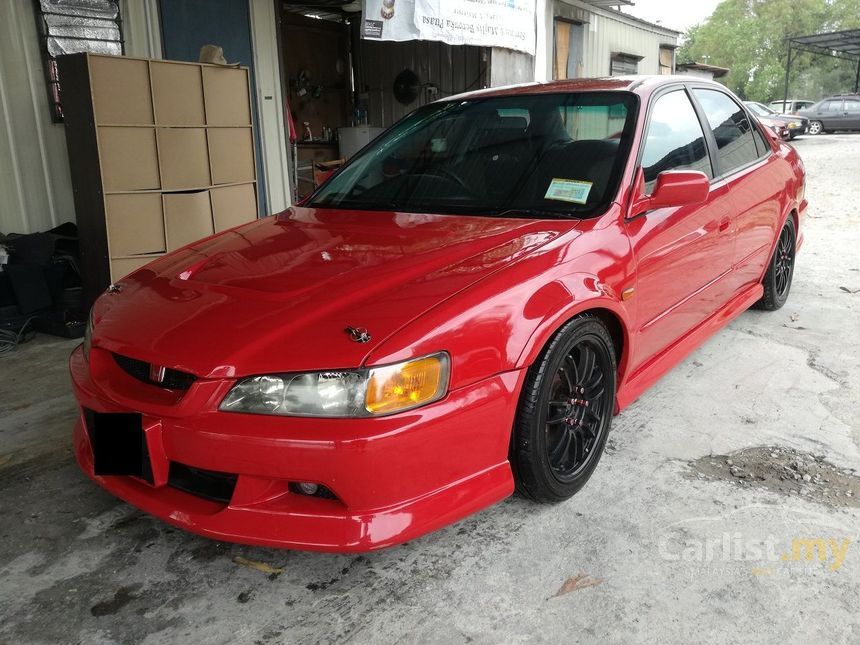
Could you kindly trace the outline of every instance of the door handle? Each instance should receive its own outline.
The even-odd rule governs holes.
[[[719,231],[721,232],[725,231],[729,228],[730,224],[730,219],[727,217],[720,221],[719,227]]]

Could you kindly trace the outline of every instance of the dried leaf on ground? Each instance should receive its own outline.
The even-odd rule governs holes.
[[[274,567],[266,563],[256,560],[249,559],[238,555],[233,558],[234,563],[259,571],[268,575],[280,575],[285,570],[280,567]]]
[[[578,573],[578,574],[567,579],[553,597],[558,597],[569,593],[573,591],[597,585],[601,583],[602,579],[592,578],[583,572]]]

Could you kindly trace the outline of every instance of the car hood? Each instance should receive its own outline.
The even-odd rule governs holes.
[[[758,120],[765,125],[769,127],[775,126],[779,127],[784,126],[788,123],[788,120],[782,117],[772,116],[757,116]]]
[[[269,217],[191,245],[162,258],[120,281],[121,292],[103,294],[94,307],[94,346],[206,377],[228,377],[282,371],[360,367],[370,351],[413,319],[491,273],[531,253],[558,236],[577,227],[578,222],[300,208],[295,207],[277,216]],[[372,340],[359,344],[345,331],[348,326],[367,328]]]
[[[771,118],[778,120],[783,123],[787,124],[795,122],[803,122],[809,120],[805,117],[793,115],[773,115]]]

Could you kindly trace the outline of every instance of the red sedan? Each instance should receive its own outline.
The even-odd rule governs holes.
[[[539,502],[559,502],[580,490],[597,467],[613,417],[702,342],[749,307],[778,310],[789,295],[805,209],[803,165],[795,150],[771,138],[724,86],[685,78],[632,77],[558,82],[470,93],[418,108],[362,151],[302,205],[190,245],[157,260],[111,286],[94,305],[87,339],[71,356],[71,372],[81,411],[73,437],[81,469],[110,492],[166,522],[212,538],[270,546],[337,551],[363,551],[401,543],[458,520],[517,491]]]

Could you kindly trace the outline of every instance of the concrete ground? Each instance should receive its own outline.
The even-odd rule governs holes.
[[[537,506],[514,497],[462,522],[403,546],[364,556],[319,555],[216,543],[167,527],[107,495],[83,477],[71,460],[69,434],[75,413],[64,362],[74,344],[42,337],[0,361],[0,643],[204,642],[219,643],[340,642],[547,642],[664,643],[714,642],[855,643],[860,641],[860,522],[853,469],[860,468],[860,220],[860,135],[804,137],[796,142],[809,170],[810,217],[789,303],[777,313],[747,312],[681,364],[615,420],[608,449],[593,479],[576,498],[556,506]]]

